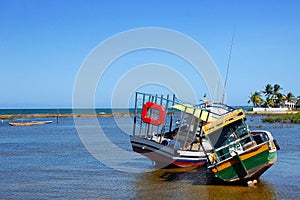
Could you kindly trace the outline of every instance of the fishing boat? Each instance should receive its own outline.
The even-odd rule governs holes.
[[[130,138],[133,150],[149,158],[156,163],[157,166],[174,167],[198,167],[207,163],[208,169],[213,173],[216,178],[226,182],[231,182],[240,181],[244,182],[256,180],[270,167],[276,162],[277,156],[277,152],[280,148],[270,132],[264,130],[250,131],[246,123],[246,116],[242,109],[237,110],[225,104],[206,101],[201,104],[195,105],[184,103],[175,97],[154,95],[141,93],[136,93],[135,104],[133,133]]]
[[[226,182],[234,182],[239,181],[247,183],[256,183],[258,178],[270,167],[276,162],[277,156],[277,150],[280,149],[277,143],[273,138],[270,132],[264,130],[250,131],[246,123],[245,124],[246,117],[243,110],[234,110],[218,120],[210,122],[203,126],[203,135],[206,137],[213,148],[213,152],[210,152],[209,157],[208,169],[212,172],[216,178]]]
[[[41,125],[51,123],[53,122],[51,121],[30,121],[28,122],[9,122],[9,125],[14,126],[26,126]]]

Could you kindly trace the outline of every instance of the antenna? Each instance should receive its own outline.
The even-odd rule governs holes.
[[[222,100],[222,104],[224,104],[225,99],[226,87],[228,78],[230,63],[232,50],[233,44],[235,33],[235,32],[234,30],[232,37],[230,49],[228,61],[227,66],[226,76],[225,80],[223,93]]]

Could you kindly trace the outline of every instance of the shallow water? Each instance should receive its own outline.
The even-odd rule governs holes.
[[[278,161],[267,171],[262,175],[257,186],[251,187],[232,185],[211,185],[210,177],[207,175],[205,167],[186,171],[179,169],[163,169],[145,173],[125,172],[138,168],[144,170],[152,170],[152,164],[148,159],[138,156],[134,162],[127,162],[123,163],[124,170],[119,170],[112,165],[97,160],[90,154],[82,143],[74,125],[73,119],[60,119],[59,124],[55,123],[37,126],[25,127],[11,127],[4,120],[4,126],[0,126],[0,199],[47,199],[51,198],[70,199],[180,199],[300,199],[300,175],[298,167],[300,163],[300,125],[264,124],[260,122],[260,116],[248,116],[248,124],[254,129],[265,129],[270,130],[282,149],[278,152]],[[99,118],[100,125],[108,138],[117,146],[126,151],[131,151],[129,136],[116,126],[113,118]],[[103,149],[103,153],[112,160],[119,156],[117,152],[112,152],[108,149]],[[83,126],[88,127],[90,118],[86,118]],[[131,130],[131,125],[124,121],[124,127]],[[91,126],[89,130],[93,131],[95,127]],[[54,121],[56,119],[45,119]]]

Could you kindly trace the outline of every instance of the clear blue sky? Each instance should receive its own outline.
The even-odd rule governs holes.
[[[83,61],[92,49],[101,42],[115,34],[134,28],[149,27],[160,27],[172,29],[187,35],[195,40],[205,48],[215,62],[224,78],[226,70],[231,38],[235,29],[235,34],[227,91],[227,103],[233,105],[246,105],[251,92],[260,91],[268,83],[281,85],[283,94],[292,91],[296,97],[300,95],[299,73],[300,67],[300,1],[203,1],[199,0],[181,1],[149,1],[133,0],[129,1],[115,0],[106,1],[78,0],[71,1],[49,0],[0,0],[0,92],[0,108],[56,108],[71,107],[73,86],[78,71]],[[97,94],[97,107],[108,107],[110,99],[103,94]],[[139,63],[148,63],[147,57]],[[134,56],[128,58],[135,60]]]

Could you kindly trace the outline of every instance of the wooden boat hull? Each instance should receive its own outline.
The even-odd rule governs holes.
[[[181,151],[174,150],[174,147],[168,147],[153,141],[137,137],[131,136],[131,142],[133,150],[134,151],[150,159],[155,162],[157,167],[166,167],[164,168],[173,167],[186,168],[195,167],[199,167],[205,164],[206,164],[207,160],[204,153],[203,152]]]
[[[262,172],[263,173],[276,162],[277,158],[277,154],[276,149],[269,149],[273,141],[270,141],[252,148],[246,151],[239,155],[237,155],[216,165],[211,165],[210,168],[214,173],[216,177],[225,181],[230,182],[240,180],[245,180],[245,181],[257,179],[261,176]]]
[[[9,125],[12,126],[29,126],[38,125],[42,125],[50,123],[52,123],[52,121],[33,121],[29,122],[9,122]]]

